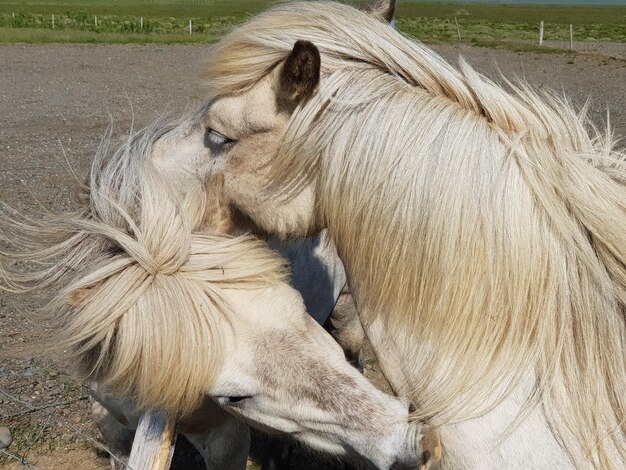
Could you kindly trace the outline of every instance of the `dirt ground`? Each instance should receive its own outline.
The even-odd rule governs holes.
[[[115,139],[121,139],[131,126],[139,127],[165,112],[178,114],[194,108],[201,102],[203,94],[200,79],[206,46],[77,46],[55,45],[40,46],[4,45],[0,47],[0,200],[20,210],[35,211],[45,209],[60,211],[70,207],[70,189],[76,180],[67,169],[68,161],[81,179],[86,174],[91,158],[107,127],[113,122]],[[104,454],[94,450],[97,434],[89,420],[85,387],[67,374],[61,358],[50,358],[42,354],[41,345],[49,335],[46,324],[32,313],[42,302],[41,296],[22,298],[0,293],[0,425],[8,425],[14,433],[15,443],[7,450],[42,469],[103,469],[109,466]],[[616,136],[626,136],[626,44],[613,44],[607,56],[600,51],[588,54],[534,54],[458,46],[433,46],[436,50],[454,63],[461,54],[478,70],[498,78],[498,70],[508,77],[524,77],[538,86],[562,89],[576,104],[582,105],[589,96],[591,114],[598,125],[603,125],[608,107]],[[182,442],[174,468],[200,468],[192,451]],[[293,468],[339,468],[335,465],[315,463],[318,459],[303,453]],[[0,455],[0,465],[13,470],[23,465]],[[378,377],[374,360],[367,363],[369,376]]]

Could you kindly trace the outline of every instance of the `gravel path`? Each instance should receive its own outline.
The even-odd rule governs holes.
[[[22,210],[40,210],[39,204],[56,211],[70,207],[69,187],[74,181],[65,166],[69,160],[79,176],[83,177],[101,137],[111,122],[115,125],[114,139],[121,139],[134,118],[135,126],[141,126],[164,112],[181,113],[196,106],[202,99],[200,78],[206,46],[165,46],[49,45],[43,46],[1,45],[0,51],[0,200]],[[81,444],[89,440],[78,434],[96,435],[87,417],[87,405],[81,385],[65,374],[59,362],[44,358],[40,346],[47,334],[46,326],[31,313],[43,300],[37,296],[22,298],[0,293],[0,388],[34,407],[47,407],[35,412],[27,412],[26,406],[0,394],[0,425],[7,424],[16,432],[16,440],[8,450],[14,449],[18,439],[25,444],[27,458],[45,468],[106,468],[106,461],[97,459]],[[518,53],[465,46],[434,46],[437,50],[454,63],[461,54],[479,70],[497,78],[500,70],[507,76],[521,76],[540,86],[562,89],[579,105],[591,96],[590,112],[597,123],[602,124],[608,106],[611,110],[611,121],[618,136],[626,136],[626,62],[621,43],[614,58],[594,55]],[[62,451],[44,452],[49,446]],[[190,468],[188,462],[178,468]]]
[[[40,46],[2,45],[0,49],[0,159],[3,171],[0,175],[0,197],[20,206],[25,202],[26,191],[18,182],[22,181],[48,204],[64,206],[66,193],[59,188],[67,173],[63,165],[64,153],[75,163],[79,172],[83,174],[102,135],[113,118],[118,137],[129,129],[132,115],[139,126],[164,112],[183,112],[202,98],[201,82],[202,60],[207,46],[105,46],[76,46],[54,45]],[[479,70],[496,77],[500,69],[507,77],[516,76],[524,77],[536,84],[564,90],[579,105],[591,96],[591,111],[596,121],[601,122],[605,118],[607,106],[611,108],[611,120],[618,133],[624,136],[626,129],[626,60],[584,55],[534,54],[458,46],[435,46],[437,50],[454,63],[461,54]]]

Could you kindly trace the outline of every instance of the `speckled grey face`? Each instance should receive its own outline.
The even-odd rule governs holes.
[[[230,319],[232,331],[226,342],[225,364],[208,392],[221,407],[253,424],[287,433],[310,446],[333,454],[347,456],[361,456],[383,470],[400,463],[405,468],[417,467],[421,453],[421,427],[419,423],[408,423],[408,403],[380,392],[346,361],[343,351],[324,329],[307,314],[300,296],[288,285],[262,292],[252,292],[247,299],[239,293],[231,300],[237,302],[236,312]]]

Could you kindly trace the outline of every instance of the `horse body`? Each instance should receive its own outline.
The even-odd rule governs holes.
[[[216,166],[225,175],[225,189],[237,207],[265,231],[285,237],[300,237],[326,227],[344,264],[361,322],[394,389],[415,403],[415,417],[441,428],[452,468],[474,467],[496,457],[494,467],[523,468],[533,461],[537,466],[621,468],[626,460],[626,431],[623,418],[626,407],[626,272],[625,268],[626,172],[623,153],[614,149],[610,134],[600,134],[560,96],[538,93],[524,83],[507,91],[462,63],[460,72],[424,46],[403,37],[378,19],[344,5],[323,2],[280,5],[231,33],[211,52],[208,75],[214,98],[206,120],[208,135],[227,135],[230,145],[222,147]]]

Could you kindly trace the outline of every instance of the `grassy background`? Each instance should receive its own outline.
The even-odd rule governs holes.
[[[91,15],[107,15],[157,17],[213,17],[218,16],[243,18],[248,15],[258,13],[274,2],[269,0],[158,0],[152,1],[146,0],[18,0],[0,0],[0,13],[8,13],[22,11],[47,14],[67,12],[85,12]]]
[[[96,43],[183,43],[213,42],[231,28],[275,2],[265,0],[90,0],[0,0],[0,43],[20,42],[35,43],[59,42]],[[404,0],[399,3],[397,19],[399,29],[426,42],[453,42],[458,40],[455,22],[456,17],[463,41],[485,45],[518,45],[523,42],[530,44],[537,40],[539,21],[545,21],[545,40],[568,40],[569,23],[574,25],[575,41],[609,41],[626,42],[626,6],[566,6],[429,3],[418,0]],[[188,20],[192,18],[194,35],[188,33]],[[55,30],[52,29],[51,14],[55,15]],[[140,17],[144,17],[143,30],[140,26]],[[98,27],[94,21],[94,16],[98,16]],[[355,0],[349,3],[364,3]]]

